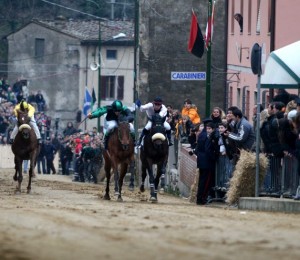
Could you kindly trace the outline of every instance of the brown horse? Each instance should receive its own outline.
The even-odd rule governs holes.
[[[168,158],[169,149],[168,142],[165,136],[165,129],[163,126],[165,119],[155,114],[152,119],[152,126],[149,134],[144,137],[144,141],[140,153],[140,157],[142,164],[142,182],[140,187],[140,191],[143,192],[145,191],[144,185],[145,179],[147,175],[147,170],[149,175],[150,189],[150,201],[155,202],[157,201],[157,191],[159,182],[162,175],[165,175]],[[154,179],[153,166],[155,163],[157,166],[157,171],[156,176]]]
[[[109,188],[111,173],[112,168],[114,173],[115,187],[115,192],[118,196],[118,202],[123,200],[121,195],[123,182],[125,176],[127,172],[128,165],[135,165],[132,163],[134,160],[134,144],[133,140],[130,135],[130,127],[128,122],[119,122],[118,127],[114,129],[109,138],[108,143],[108,150],[105,151],[103,155],[105,160],[105,164],[104,168],[106,173],[106,177],[107,181],[104,199],[110,200]],[[120,176],[118,169],[120,165]],[[133,172],[133,169],[130,169],[130,172]]]
[[[26,112],[18,111],[17,122],[19,130],[11,147],[13,152],[15,156],[14,160],[15,164],[15,171],[14,180],[18,182],[16,189],[16,193],[21,192],[21,185],[23,178],[22,172],[22,168],[23,160],[30,160],[29,179],[27,189],[27,193],[30,193],[31,189],[31,180],[35,175],[34,170],[36,163],[36,159],[40,149],[35,132],[34,131],[29,124],[30,122],[30,118]]]

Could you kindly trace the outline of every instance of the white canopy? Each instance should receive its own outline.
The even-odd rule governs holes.
[[[264,73],[261,77],[261,88],[289,88],[291,89],[300,88],[300,41],[291,44],[284,47],[271,52],[267,60]]]

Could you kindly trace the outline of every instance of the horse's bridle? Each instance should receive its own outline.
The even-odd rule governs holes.
[[[118,129],[118,139],[122,146],[124,146],[123,142],[122,144],[122,139],[121,130],[119,126]],[[126,124],[129,130],[130,130],[130,126],[128,122],[120,122],[119,125],[120,127],[120,124]],[[130,140],[130,131],[128,131],[128,137]]]

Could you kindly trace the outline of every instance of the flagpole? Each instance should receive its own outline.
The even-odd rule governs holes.
[[[211,91],[211,37],[209,37],[209,39],[207,47],[207,59],[206,78],[206,117],[209,117],[210,115],[210,109]],[[208,31],[211,31],[211,22],[209,22],[211,18],[212,12],[212,0],[208,0],[208,26],[210,26],[210,28],[208,28]]]

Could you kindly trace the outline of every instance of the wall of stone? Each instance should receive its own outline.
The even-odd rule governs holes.
[[[166,104],[171,104],[175,108],[181,109],[185,98],[190,98],[197,106],[202,117],[205,117],[206,81],[171,81],[171,71],[206,71],[206,50],[201,60],[187,51],[191,19],[191,10],[194,9],[198,18],[199,25],[204,35],[207,19],[207,5],[208,1],[194,1],[190,0],[182,1],[168,0],[164,1],[152,0],[148,1],[141,1],[140,26],[139,25],[140,37],[140,46],[139,83],[138,90],[140,99],[144,102],[151,101],[157,95],[161,96]],[[226,81],[226,14],[226,9],[225,0],[218,0],[216,5],[215,20],[212,51],[211,110],[213,106],[224,107],[224,101]]]
[[[181,195],[185,197],[190,197],[191,187],[194,182],[196,174],[197,166],[197,157],[194,155],[190,155],[187,153],[191,150],[190,149],[183,146],[182,145],[179,149],[179,155],[178,174],[179,176],[178,187]]]

